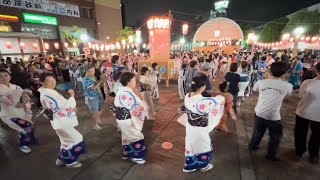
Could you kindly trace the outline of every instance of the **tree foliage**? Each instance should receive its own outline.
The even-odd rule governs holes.
[[[128,26],[127,26],[119,32],[119,36],[118,36],[117,40],[120,41],[124,39],[127,41],[128,41],[128,37],[131,35],[135,36],[134,35],[134,32],[132,28]]]
[[[243,32],[245,38],[249,33],[249,32],[253,30],[254,28],[254,27],[251,23],[239,21],[239,22],[236,23],[239,25]]]
[[[282,32],[289,20],[287,17],[283,17],[271,21],[264,25],[260,32],[258,33],[259,37],[259,41],[266,42],[270,42],[279,41],[281,37]]]
[[[81,42],[80,38],[81,32],[79,28],[77,26],[73,25],[72,28],[72,30],[70,31],[62,31],[61,33],[67,42],[72,43],[77,43],[79,45]]]
[[[305,30],[304,34],[309,35],[317,35],[319,34],[320,26],[320,13],[317,11],[309,11],[306,9],[304,9],[300,11],[294,14],[293,14],[288,23],[285,27],[283,31],[283,33],[290,33],[292,34],[295,28],[299,27],[303,27]]]

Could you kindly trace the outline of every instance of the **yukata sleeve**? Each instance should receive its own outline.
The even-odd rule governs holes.
[[[211,99],[214,99],[215,102],[216,103],[211,105],[209,114],[208,119],[208,124],[207,128],[208,132],[211,132],[220,122],[222,115],[223,117],[224,111],[225,101],[225,97],[219,95]]]

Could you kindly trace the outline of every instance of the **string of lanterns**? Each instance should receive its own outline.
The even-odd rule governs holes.
[[[298,41],[296,42],[298,42],[314,44],[319,43],[320,45],[320,35],[316,36],[310,36],[302,35],[298,37],[291,37],[291,35],[289,34],[283,34],[281,41],[265,43],[259,42],[255,42],[255,46],[256,45],[259,47],[266,48],[270,48],[277,47],[281,45],[290,43]]]
[[[229,37],[227,38],[212,39],[208,39],[210,40],[206,43],[210,46],[218,46],[231,45],[232,41],[231,43],[231,38]]]

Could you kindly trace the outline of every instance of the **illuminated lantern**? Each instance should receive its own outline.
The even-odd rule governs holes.
[[[45,49],[48,50],[50,48],[48,43],[45,43],[44,46]]]
[[[21,49],[25,49],[25,44],[22,42],[20,42],[20,47]]]
[[[274,47],[275,43],[272,43],[271,46]]]
[[[110,49],[110,45],[105,45],[106,52],[107,51],[111,50]]]
[[[287,43],[290,39],[290,34],[288,33],[284,34],[283,34],[282,38],[282,42]]]
[[[278,46],[279,45],[279,41],[278,43],[277,41],[275,45]]]
[[[131,48],[135,48],[135,45],[133,44],[131,44]]]
[[[98,52],[99,51],[99,47],[100,48],[98,43],[95,44],[95,48]]]
[[[54,43],[54,47],[57,49],[59,49],[59,44],[58,43]]]
[[[281,40],[279,44],[282,45],[282,44]]]
[[[186,23],[185,22],[182,26],[182,33],[183,35],[187,35],[188,33],[188,24]]]
[[[134,40],[132,35],[129,35],[128,37],[129,43],[133,43]]]
[[[12,48],[12,46],[11,42],[7,41],[8,42],[5,42],[7,48],[10,49]]]
[[[104,51],[105,45],[103,44],[101,45],[100,46],[100,50],[103,51]]]
[[[147,21],[147,25],[149,30],[154,29],[169,29],[170,27],[170,20],[167,18],[152,18]]]
[[[292,42],[294,41],[294,38],[290,38],[289,41]]]
[[[117,49],[121,49],[121,46],[119,42],[116,42],[116,47]]]
[[[127,46],[127,49],[131,48],[130,47],[129,43]]]
[[[76,44],[78,43],[74,42],[72,43],[73,47],[76,47],[78,45]]]
[[[94,45],[92,45],[92,49],[95,50],[96,50],[96,46]]]
[[[92,46],[91,42],[88,42],[88,47],[91,48],[92,48]]]
[[[141,38],[141,30],[137,30],[136,32],[136,36],[137,38]]]
[[[305,42],[308,43],[310,43],[311,39],[312,38],[308,36],[308,37],[305,38]]]
[[[318,39],[318,38],[319,37],[315,36],[311,38],[311,43],[315,43]]]
[[[126,41],[127,40],[123,39],[121,41],[122,46],[125,46],[126,45]]]
[[[303,41],[301,42],[305,41],[306,38],[303,36],[301,38],[300,36],[300,41]]]
[[[64,43],[64,47],[67,48],[68,48],[69,44],[68,46],[68,43]]]
[[[37,43],[33,43],[32,45],[33,49],[38,49],[38,44]]]

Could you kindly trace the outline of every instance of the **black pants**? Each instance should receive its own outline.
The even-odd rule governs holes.
[[[295,144],[296,154],[300,156],[304,155],[303,154],[306,150],[306,145],[308,130],[310,126],[311,132],[311,134],[308,145],[308,149],[310,158],[319,158],[320,135],[320,122],[312,121],[301,117],[297,115],[296,114],[295,134]]]
[[[283,127],[280,120],[276,121],[268,120],[262,118],[255,115],[255,119],[254,128],[251,141],[249,145],[249,150],[255,151],[259,149],[259,145],[267,129],[268,129],[270,138],[269,139],[268,149],[267,156],[270,157],[275,157],[281,140],[283,132]]]
[[[63,70],[61,71],[64,82],[70,82],[70,78],[69,71],[67,68],[67,70]]]

